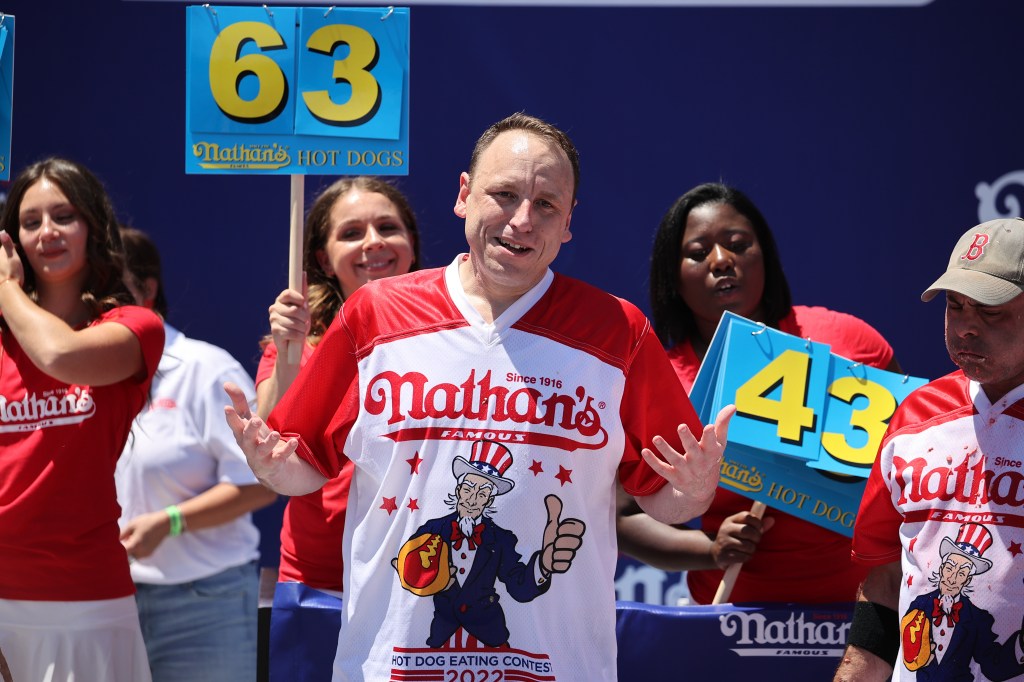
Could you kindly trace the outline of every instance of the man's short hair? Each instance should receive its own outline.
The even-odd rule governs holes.
[[[575,200],[579,185],[580,171],[579,155],[574,145],[566,133],[557,127],[539,118],[521,112],[517,112],[493,124],[480,136],[475,145],[471,156],[468,173],[472,176],[482,154],[498,135],[506,131],[520,130],[537,135],[552,142],[566,154],[573,171],[573,202]]]

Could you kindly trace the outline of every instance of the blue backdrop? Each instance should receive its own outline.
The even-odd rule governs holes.
[[[918,294],[942,271],[957,236],[981,219],[1019,212],[1024,193],[1024,59],[1019,45],[1024,6],[1019,0],[937,0],[917,7],[528,7],[412,6],[410,175],[399,180],[420,218],[426,264],[444,265],[466,245],[452,206],[474,139],[488,124],[518,109],[541,116],[567,129],[580,149],[583,175],[572,241],[565,246],[555,266],[645,307],[651,236],[665,210],[681,192],[703,181],[722,180],[745,190],[760,207],[776,233],[796,303],[824,305],[859,315],[887,336],[908,373],[933,378],[952,369],[942,341],[942,302],[920,303]],[[223,346],[255,372],[259,339],[267,330],[267,307],[287,282],[288,182],[286,177],[190,176],[184,174],[185,6],[176,2],[0,0],[0,10],[17,16],[12,173],[51,153],[83,161],[105,180],[123,220],[153,234],[164,256],[172,322],[188,334]],[[979,184],[1001,188],[996,201],[978,199]],[[305,181],[309,198],[330,179],[312,176]]]

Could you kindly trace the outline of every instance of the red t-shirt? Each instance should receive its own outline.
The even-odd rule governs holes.
[[[342,591],[344,564],[342,554],[342,539],[353,465],[347,461],[338,476],[328,480],[322,488],[310,494],[290,498],[285,508],[280,537],[281,542],[279,572],[279,581],[296,581],[315,588]],[[265,349],[256,374],[256,386],[272,375],[278,356],[277,348],[272,342]],[[305,344],[299,365],[304,366],[312,355],[314,347]]]
[[[764,515],[774,517],[776,523],[763,537],[754,555],[740,570],[730,598],[733,603],[752,602],[788,602],[819,603],[853,601],[867,570],[851,561],[851,539],[794,516],[769,508]],[[893,350],[881,335],[869,325],[856,317],[819,307],[794,306],[791,313],[780,322],[779,329],[786,333],[831,345],[831,353],[878,368],[886,368],[893,359]],[[719,486],[713,504],[702,518],[702,529],[715,532],[729,515],[750,509],[753,501]],[[711,604],[724,572],[717,569],[687,572],[687,580],[693,601],[702,604]],[[670,360],[686,390],[690,390],[700,365],[690,343],[677,344],[669,352]]]
[[[164,330],[161,318],[143,307],[125,306],[104,313],[94,324],[116,322],[130,329],[140,340],[147,375],[106,386],[69,385],[43,373],[34,365],[10,331],[0,332],[3,353],[0,359],[0,576],[0,598],[39,601],[82,601],[121,598],[135,593],[125,551],[120,543],[114,472],[134,419],[144,405],[163,350]]]

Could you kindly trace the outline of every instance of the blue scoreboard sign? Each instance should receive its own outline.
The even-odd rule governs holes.
[[[345,174],[408,175],[409,57],[409,13],[407,8],[367,8],[196,6],[187,8],[186,173]]]

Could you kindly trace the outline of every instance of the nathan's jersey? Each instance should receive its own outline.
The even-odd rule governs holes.
[[[855,526],[853,558],[871,566],[901,560],[903,574],[900,597],[901,649],[893,680],[1024,679],[1024,659],[1020,641],[1024,601],[1024,386],[1018,387],[992,405],[977,384],[958,371],[918,389],[901,404],[893,418],[868,481]]]
[[[164,341],[163,324],[154,312],[135,306],[124,306],[108,311],[91,324],[122,324],[138,337],[145,365],[145,375],[105,386],[68,385],[40,371],[8,330],[0,334],[0,599],[47,601],[87,601],[119,598],[134,594],[126,553],[120,543],[114,471],[135,417],[145,403],[154,373],[157,369]]]
[[[458,278],[459,257],[447,270],[423,271],[369,283],[354,294],[269,421],[286,435],[300,435],[299,454],[327,477],[336,476],[347,458],[355,464],[345,534],[345,611],[335,670],[335,680],[456,679],[487,673],[490,679],[612,680],[617,676],[613,576],[617,553],[613,526],[616,477],[630,493],[646,496],[664,484],[639,455],[657,433],[679,448],[676,426],[684,421],[697,433],[700,425],[646,319],[635,307],[580,282],[550,274],[490,325],[468,303]],[[581,546],[566,573],[548,574],[540,554],[553,516],[583,532]]]

